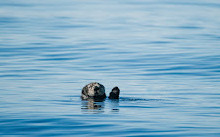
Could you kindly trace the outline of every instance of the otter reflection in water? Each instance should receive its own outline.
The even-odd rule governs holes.
[[[103,100],[99,101],[101,100],[97,100],[89,98],[90,99],[84,100],[83,99],[82,105],[82,109],[89,109],[98,110],[102,110],[104,108],[104,104]]]

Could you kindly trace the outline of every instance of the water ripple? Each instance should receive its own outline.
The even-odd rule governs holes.
[[[50,0],[34,2],[22,0],[18,2],[1,0],[0,5],[0,87],[0,136],[83,136],[176,136],[220,136],[219,89],[220,75],[219,33],[220,27],[219,23],[220,1],[202,1],[192,2],[185,0],[175,2],[170,0],[162,1],[134,1],[130,0],[124,1],[67,1]],[[121,89],[120,100],[113,100],[107,99],[103,102],[85,101],[80,100],[81,88],[93,80],[105,85],[107,96],[115,85]]]

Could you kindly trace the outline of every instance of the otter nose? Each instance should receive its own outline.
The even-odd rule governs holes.
[[[96,86],[94,89],[94,91],[98,91],[100,88]]]
[[[94,89],[94,93],[96,97],[97,96],[99,95],[99,90],[100,88],[96,86]]]

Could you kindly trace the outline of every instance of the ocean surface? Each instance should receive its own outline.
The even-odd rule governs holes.
[[[194,136],[205,137],[220,137],[220,0],[183,0],[179,1],[169,0],[64,0],[47,0],[39,1],[17,0],[0,0],[0,137],[34,137],[40,136],[63,137],[117,136],[124,137],[190,137]],[[91,82],[97,81],[105,86],[107,96],[115,85],[121,89],[120,100],[113,100],[107,99],[103,102],[81,101],[80,96],[82,87]]]

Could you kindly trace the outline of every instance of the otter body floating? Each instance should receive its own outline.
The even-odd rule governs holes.
[[[93,99],[104,100],[106,97],[105,91],[105,87],[101,84],[97,82],[93,82],[91,83],[90,83],[83,87],[81,95],[82,100],[83,99],[88,99],[92,98]],[[120,91],[118,87],[114,87],[110,93],[108,98],[111,99],[119,99],[119,97]]]

